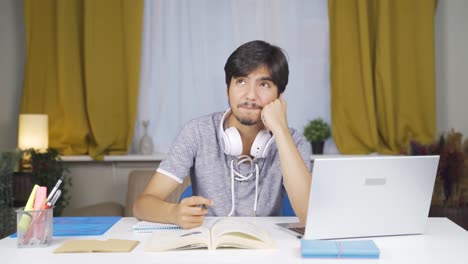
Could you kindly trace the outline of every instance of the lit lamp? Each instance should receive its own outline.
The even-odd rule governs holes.
[[[48,116],[45,114],[20,114],[19,119],[18,142],[18,148],[24,151],[28,149],[35,149],[41,151],[46,151],[48,147]],[[30,169],[29,157],[23,156],[22,168]]]

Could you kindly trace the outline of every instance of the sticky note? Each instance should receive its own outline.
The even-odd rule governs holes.
[[[31,221],[31,217],[28,215],[23,213],[21,216],[20,221],[18,224],[17,228],[19,229],[18,231],[26,232],[26,231],[28,228]],[[24,206],[24,211],[29,211],[33,210],[33,206],[37,190],[40,187],[36,184],[35,184],[32,190],[25,207]]]
[[[40,186],[37,190],[36,193],[34,203],[34,207],[33,205],[34,210],[41,210],[44,204],[45,199],[46,201],[47,191],[47,187]]]

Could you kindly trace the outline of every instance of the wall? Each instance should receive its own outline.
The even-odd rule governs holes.
[[[453,127],[460,131],[468,138],[468,120],[465,116],[468,96],[468,87],[466,80],[468,65],[468,34],[466,30],[468,26],[468,1],[462,0],[451,0],[449,1],[440,1],[436,17],[436,73],[437,85],[437,131],[446,131]],[[17,137],[17,118],[19,110],[23,73],[23,63],[25,56],[24,35],[22,9],[22,1],[10,0],[1,0],[0,5],[0,150],[16,147]],[[154,169],[157,164],[151,163],[127,163],[120,165],[109,163],[74,163],[70,165],[73,184],[71,207],[82,206],[105,201],[115,201],[124,204],[126,192],[126,184],[128,172],[132,169]]]
[[[19,110],[23,76],[23,69],[25,57],[25,44],[22,1],[14,0],[2,0],[0,3],[0,150],[8,150],[16,147],[17,143],[17,118]]]
[[[437,131],[447,131],[453,128],[463,133],[465,138],[468,138],[468,122],[466,106],[468,102],[468,84],[467,80],[468,66],[468,15],[468,1],[464,0],[451,0],[449,1],[438,1],[438,8],[436,16],[436,75],[437,97]]]

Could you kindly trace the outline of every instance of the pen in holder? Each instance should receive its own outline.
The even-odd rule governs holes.
[[[21,248],[24,247],[44,247],[48,246],[52,242],[53,226],[53,207],[48,209],[36,210],[24,211],[24,208],[21,208],[16,211],[17,215],[17,247]]]

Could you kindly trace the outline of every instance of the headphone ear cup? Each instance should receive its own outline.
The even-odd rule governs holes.
[[[274,141],[274,137],[266,130],[261,130],[257,135],[252,145],[250,155],[254,157],[255,158],[265,158],[268,154],[270,150],[271,146]]]
[[[235,127],[231,127],[227,129],[222,134],[223,141],[223,145],[225,154],[229,155],[238,156],[242,154],[242,148],[243,150],[242,142],[240,134],[236,128]]]

